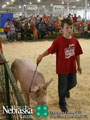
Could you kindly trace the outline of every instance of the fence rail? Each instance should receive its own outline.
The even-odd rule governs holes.
[[[5,58],[2,54],[0,50],[0,56],[2,59],[2,61],[0,63],[0,93],[1,97],[0,98],[2,98],[3,102],[3,104],[2,109],[4,105],[5,106],[8,106],[8,108],[12,108],[12,106],[15,106],[15,108],[24,108],[26,105],[23,99],[22,95],[19,90],[17,86],[16,82],[12,73],[9,67],[8,63]],[[23,119],[22,116],[23,114],[6,114],[6,119],[7,120],[32,120],[32,116],[29,114],[24,114],[24,117]],[[1,119],[4,120],[5,120],[5,119]]]

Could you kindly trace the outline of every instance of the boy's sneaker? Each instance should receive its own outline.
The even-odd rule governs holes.
[[[68,90],[65,96],[65,97],[70,98],[70,92]]]
[[[64,98],[60,103],[59,101],[59,105],[62,112],[68,112],[68,110],[66,106],[66,100]]]
[[[60,108],[62,112],[66,112],[67,114],[68,110],[65,104],[64,105],[60,105]]]

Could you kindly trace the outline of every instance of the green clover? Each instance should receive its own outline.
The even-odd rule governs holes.
[[[41,113],[39,112],[35,112],[35,114],[39,119],[41,115]]]
[[[47,112],[45,112],[43,113],[43,117],[46,118],[49,114],[48,110]]]
[[[37,111],[41,111],[42,109],[41,105],[39,105],[35,108],[36,110]]]
[[[48,106],[44,104],[42,108],[43,111],[48,111]]]
[[[48,108],[48,106],[46,105],[40,106],[42,105],[38,105],[38,107],[37,105],[35,109],[36,109],[35,115],[39,118],[41,117],[42,119],[44,117],[45,118],[49,115]]]

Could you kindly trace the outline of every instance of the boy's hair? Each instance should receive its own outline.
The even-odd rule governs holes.
[[[63,19],[61,23],[61,27],[63,28],[65,23],[69,25],[72,25],[73,23],[71,19],[67,18],[66,18],[64,19]]]

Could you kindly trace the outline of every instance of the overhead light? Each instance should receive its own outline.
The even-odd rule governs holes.
[[[13,2],[15,2],[15,0],[10,0]]]
[[[87,5],[90,6],[90,4]]]
[[[18,7],[21,8],[21,6]]]
[[[41,6],[44,8],[45,8],[45,5]]]
[[[73,6],[73,8],[76,8],[76,6]]]
[[[50,5],[53,6],[53,4]]]
[[[23,6],[26,7],[26,5]]]
[[[6,5],[3,6],[6,7]]]
[[[62,1],[62,4],[64,4],[64,1]]]
[[[36,0],[39,2],[41,2],[41,0]]]
[[[6,6],[5,3],[2,7],[3,8],[7,7]]]
[[[79,1],[81,0],[76,0]]]
[[[32,3],[33,2],[28,3],[31,5]]]
[[[9,5],[9,2],[5,3],[8,5]]]
[[[4,6],[1,7],[4,8]]]

